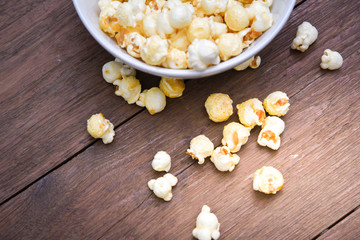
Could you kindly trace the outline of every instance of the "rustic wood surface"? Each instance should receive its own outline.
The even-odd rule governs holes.
[[[0,239],[190,239],[197,215],[204,204],[209,205],[220,220],[221,239],[267,239],[340,238],[355,239],[359,234],[360,177],[359,148],[360,87],[359,78],[359,1],[299,1],[284,29],[261,53],[262,63],[259,69],[237,72],[232,70],[209,78],[187,81],[185,93],[181,98],[168,100],[165,111],[152,116],[136,105],[130,105],[113,94],[114,89],[101,78],[101,66],[113,58],[86,32],[70,1],[44,1],[22,1],[20,11],[8,2],[4,3],[1,18],[1,72],[0,105],[3,113],[0,118],[1,128],[0,147],[2,155],[0,162]],[[248,142],[239,153],[240,163],[231,174],[218,172],[210,161],[201,166],[184,154],[192,137],[200,134],[206,134],[216,145],[220,145],[223,126],[232,121],[238,121],[236,113],[225,123],[213,123],[208,119],[203,105],[208,95],[215,92],[228,93],[236,104],[253,97],[264,98],[270,93],[277,90],[285,91],[290,97],[291,109],[283,119],[286,125],[280,150],[274,151],[258,146],[256,140],[259,128],[253,130]],[[159,150],[166,150],[172,157],[172,172],[180,181],[173,190],[174,197],[169,203],[156,198],[148,188],[146,182],[163,174],[153,171],[150,164],[153,156]],[[275,166],[284,174],[285,188],[273,197],[252,191],[252,172],[265,165]],[[95,112],[101,112],[117,126],[115,140],[110,146],[93,139],[86,133],[86,119]],[[289,46],[296,33],[296,27],[304,21],[310,21],[319,31],[319,39],[304,53],[290,50]],[[322,71],[319,66],[322,51],[327,48],[339,51],[344,59],[344,66],[338,71]],[[157,85],[160,78],[137,72],[144,88]]]

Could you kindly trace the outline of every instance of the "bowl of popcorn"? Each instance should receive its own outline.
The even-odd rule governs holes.
[[[205,77],[217,74],[233,68],[250,59],[271,42],[285,24],[290,15],[297,0],[161,0],[73,0],[76,10],[83,23],[92,36],[110,53],[123,62],[139,70],[153,75],[184,79]]]

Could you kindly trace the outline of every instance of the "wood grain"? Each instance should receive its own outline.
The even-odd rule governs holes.
[[[156,238],[169,239],[189,238],[202,204],[208,204],[217,215],[221,223],[221,233],[223,239],[246,238],[312,238],[359,204],[359,187],[358,169],[359,141],[356,134],[359,127],[355,119],[359,118],[359,66],[353,63],[359,61],[359,50],[358,33],[359,27],[356,23],[356,10],[360,7],[358,2],[350,1],[343,2],[325,1],[325,9],[315,1],[307,1],[294,11],[288,24],[279,35],[261,54],[263,63],[259,69],[240,72],[231,71],[209,78],[188,82],[184,97],[169,100],[165,110],[154,117],[143,111],[116,129],[116,142],[106,146],[99,141],[73,159],[52,172],[0,207],[0,234],[3,239],[59,238],[86,239],[101,238],[152,239]],[[184,154],[191,138],[199,134],[205,134],[219,146],[223,126],[231,121],[238,121],[235,113],[228,122],[216,124],[208,120],[203,105],[208,95],[214,92],[228,93],[236,103],[255,97],[263,98],[276,89],[288,92],[292,104],[290,112],[284,117],[286,129],[282,137],[282,148],[275,152],[257,145],[256,140],[259,129],[254,130],[248,142],[240,152],[241,161],[233,173],[219,173],[210,162],[200,166]],[[145,185],[149,179],[161,176],[149,167],[153,156],[158,150],[165,150],[172,156],[173,162],[171,172],[178,176],[180,182],[174,189],[174,199],[168,203],[156,198]],[[266,196],[251,190],[251,174],[263,165],[272,165],[282,171],[286,181],[284,189],[275,196]],[[318,27],[321,36],[307,52],[301,53],[289,50],[289,46],[296,32],[296,27],[305,19]],[[319,69],[319,59],[325,47],[340,51],[345,60],[344,67],[334,73]],[[106,96],[93,96],[99,100],[113,99],[111,86],[102,85],[102,92],[109,91]],[[93,66],[77,76],[97,75]],[[114,118],[121,118],[123,111],[112,112]],[[83,109],[84,118],[88,116],[89,109]],[[83,107],[77,106],[70,107],[76,110]],[[80,122],[73,122],[77,128]],[[333,31],[334,25],[337,29],[338,33]],[[136,108],[130,105],[127,109]],[[321,9],[322,15],[317,14]]]

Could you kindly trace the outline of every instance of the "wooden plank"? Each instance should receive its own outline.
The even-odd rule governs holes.
[[[18,21],[24,24],[23,32],[14,39],[13,26],[2,31],[2,39],[4,43],[1,49],[2,55],[0,67],[1,76],[0,91],[0,108],[2,112],[0,119],[1,130],[0,139],[0,147],[2,155],[0,162],[0,203],[94,141],[84,130],[86,126],[85,121],[91,114],[102,111],[116,126],[134,114],[143,110],[138,107],[130,106],[121,98],[113,94],[114,88],[106,83],[102,78],[101,73],[102,64],[113,59],[87,32],[77,15],[71,1],[46,1],[41,9],[43,15],[39,18],[38,9],[34,18],[32,10]],[[146,76],[147,84],[154,84],[159,78]]]
[[[321,235],[318,239],[341,239],[345,240],[356,239],[360,239],[360,211],[358,208],[357,210],[347,217],[342,221]]]
[[[342,38],[340,51],[349,63],[358,62],[358,53],[351,48],[358,49],[354,12],[358,5],[351,7],[351,2],[344,5],[349,7],[339,10],[346,23],[339,28],[343,35],[325,35],[331,31],[330,26],[336,25],[337,19],[317,22],[315,14],[318,10],[314,1],[310,5],[303,4],[296,11],[287,27],[262,54],[264,64],[257,70],[249,70],[239,73],[232,71],[210,78],[189,82],[184,97],[170,101],[164,112],[151,117],[145,111],[116,130],[120,140],[108,146],[97,143],[2,206],[0,210],[0,232],[4,239],[44,237],[51,238],[96,238],[100,237],[133,238],[166,238],[175,239],[189,237],[201,205],[207,203],[214,209],[222,224],[222,237],[232,239],[241,236],[290,236],[314,236],[359,203],[359,182],[356,169],[359,141],[356,137],[357,123],[352,120],[358,118],[359,69],[357,65],[345,64],[341,70],[333,72],[324,71],[312,60],[321,56],[322,49],[315,48],[325,44],[333,49]],[[263,99],[268,93],[280,89],[291,95],[292,109],[284,119],[287,125],[285,132],[282,136],[283,145],[277,153],[260,147],[255,142],[257,131],[256,129],[240,153],[242,160],[234,172],[227,174],[217,172],[208,161],[203,167],[196,164],[184,154],[191,138],[200,133],[208,135],[216,145],[220,144],[222,128],[226,123],[216,124],[209,121],[202,105],[209,94],[216,91],[229,93],[236,103],[255,96]],[[174,199],[168,204],[154,197],[145,184],[148,180],[161,175],[153,172],[149,164],[157,150],[167,150],[173,158],[173,167],[171,171],[179,177],[179,183],[174,190]],[[285,189],[275,196],[264,196],[251,190],[251,173],[264,164],[273,165],[283,171],[286,181]],[[304,20],[305,13],[312,17],[311,21],[325,29],[323,36],[308,52],[301,54],[288,50],[298,23]],[[334,14],[339,8],[335,3],[329,4],[326,14]],[[305,6],[312,10],[304,11]],[[341,177],[342,181],[333,181]],[[236,120],[235,114],[231,119]]]

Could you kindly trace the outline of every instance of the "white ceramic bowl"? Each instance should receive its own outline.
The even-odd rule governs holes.
[[[255,55],[271,42],[273,39],[280,31],[288,19],[294,7],[296,0],[274,0],[271,10],[273,16],[274,22],[273,26],[257,39],[246,49],[239,55],[217,65],[210,67],[203,71],[197,71],[189,69],[180,70],[151,66],[138,59],[132,57],[124,50],[119,47],[114,39],[111,38],[102,31],[99,26],[98,19],[100,11],[98,4],[98,0],[73,0],[77,12],[80,18],[87,29],[100,45],[101,45],[111,54],[134,68],[153,75],[187,79],[205,77],[217,74],[233,68]]]

